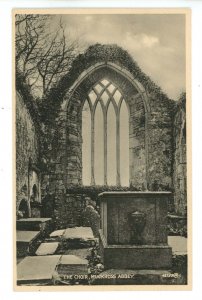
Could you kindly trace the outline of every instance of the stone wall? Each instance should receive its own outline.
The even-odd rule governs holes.
[[[30,198],[32,194],[32,188],[34,184],[36,184],[37,190],[37,201],[41,200],[40,199],[40,175],[37,168],[40,153],[39,146],[39,140],[38,136],[35,122],[33,120],[29,110],[26,105],[22,95],[18,91],[16,94],[16,188],[17,206],[17,210],[18,210],[21,200],[24,199],[28,202],[29,209],[29,213],[31,216],[30,207]],[[33,171],[33,166],[35,167]]]
[[[50,130],[50,136],[54,137],[49,152],[51,168],[49,174],[50,187],[55,194],[57,206],[56,213],[58,222],[71,223],[79,222],[77,215],[83,206],[80,195],[74,197],[74,201],[65,193],[66,189],[72,185],[82,185],[82,138],[81,134],[82,130],[82,107],[89,91],[92,87],[97,82],[105,78],[117,85],[128,105],[130,113],[129,131],[130,169],[130,186],[137,190],[166,191],[172,190],[173,136],[172,138],[173,115],[174,101],[169,100],[154,84],[154,92],[151,88],[151,83],[147,77],[137,67],[135,63],[131,61],[129,66],[124,66],[125,61],[122,60],[123,50],[119,49],[120,53],[116,54],[117,56],[112,58],[111,54],[111,50],[106,48],[106,52],[97,53],[96,64],[94,61],[95,58],[88,53],[81,56],[81,61],[84,60],[84,64],[78,63],[77,67],[73,67],[68,76],[61,80],[62,84],[61,90],[54,91],[54,100],[57,97],[63,97],[58,102],[58,114]],[[52,105],[50,107],[49,117],[53,114]],[[70,84],[73,77],[75,81]],[[49,102],[53,96],[50,95]]]
[[[172,139],[173,131],[173,112],[175,105],[174,101],[172,102],[165,98],[158,97],[153,92],[148,95],[151,108],[151,112],[148,123],[148,140],[149,145],[148,150],[148,189],[152,191],[171,191],[173,186],[172,185],[172,172],[173,150],[173,137]]]
[[[67,190],[72,186],[82,186],[82,107],[88,93],[96,82],[106,78],[119,88],[128,106],[130,114],[129,128],[130,176],[130,188],[135,190],[166,191],[174,190],[176,213],[184,214],[186,210],[186,141],[184,141],[185,123],[185,109],[180,101],[175,112],[175,105],[139,68],[129,55],[122,49],[115,46],[105,46],[95,45],[82,55],[77,58],[70,71],[53,90],[47,97],[46,111],[40,111],[44,123],[43,128],[45,135],[40,143],[37,118],[31,114],[26,95],[22,93],[22,89],[17,93],[16,106],[16,131],[17,179],[17,207],[23,197],[30,200],[32,188],[30,185],[36,184],[39,192],[37,201],[45,194],[45,186],[49,185],[50,192],[55,198],[55,217],[58,228],[70,224],[81,225],[81,216],[86,204],[85,195],[80,193],[69,194]],[[37,167],[41,158],[45,159],[45,169],[41,171]],[[173,121],[174,111],[175,116]]]
[[[135,187],[140,190],[144,190],[147,188],[146,167],[145,134],[145,121],[146,119],[145,114],[145,110],[142,98],[139,94],[130,98],[129,107],[130,114],[129,129],[129,143],[130,153],[129,157],[130,161],[129,165],[130,167],[130,185]]]
[[[86,202],[85,195],[81,194],[76,194],[60,193],[62,194],[57,193],[56,198],[55,214],[56,228],[59,228],[58,229],[67,227],[72,226],[83,226],[83,217],[82,217],[84,210],[86,206]]]
[[[71,96],[67,93],[64,99],[63,108],[65,110],[60,113],[58,128],[62,137],[60,144],[62,148],[59,152],[64,158],[60,157],[60,166],[58,169],[63,175],[65,188],[73,184],[82,184],[82,157],[81,152],[82,146],[81,125],[82,127],[81,111],[84,100],[85,101],[89,88],[97,81],[106,76],[111,81],[115,83],[120,88],[129,107],[130,114],[129,129],[130,165],[130,184],[137,189],[142,190],[172,190],[172,152],[173,148],[172,139],[172,119],[174,103],[168,99],[163,99],[153,94],[147,94],[147,99],[150,106],[150,111],[146,111],[143,95],[136,90],[127,79],[108,68],[104,68],[96,71],[83,81]],[[63,140],[66,133],[66,146]],[[66,163],[66,171],[64,166]],[[65,113],[66,115],[66,123],[65,120]]]
[[[174,144],[174,161],[173,174],[174,196],[174,200],[175,212],[185,217],[187,209],[187,171],[186,148],[186,100],[184,94],[180,99],[177,104],[176,111],[174,118],[174,126],[173,130]]]

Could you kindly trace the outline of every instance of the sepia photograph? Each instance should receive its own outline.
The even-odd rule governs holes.
[[[148,289],[187,290],[191,288],[191,230],[190,226],[191,210],[190,150],[191,146],[190,126],[191,120],[190,110],[190,27],[191,9],[87,9],[13,9],[13,50],[14,89],[13,93],[14,113],[14,151],[15,167],[14,182],[15,186],[14,209],[14,289],[18,291],[39,290],[89,290],[110,288],[123,290]]]

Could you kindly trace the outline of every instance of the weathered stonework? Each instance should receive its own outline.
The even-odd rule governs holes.
[[[172,152],[173,148],[172,141],[172,119],[174,106],[174,102],[169,101],[169,99],[163,99],[157,97],[152,93],[149,94],[149,99],[151,107],[151,112],[148,125],[149,131],[148,133],[149,137],[148,165],[148,183],[149,181],[148,190],[172,190]]]
[[[130,185],[138,190],[172,190],[172,115],[174,106],[174,102],[170,100],[158,90],[152,93],[147,77],[144,77],[134,62],[127,66],[127,62],[122,61],[122,49],[119,49],[120,53],[113,58],[107,46],[103,46],[104,52],[97,52],[96,63],[88,51],[84,55],[85,65],[81,64],[74,68],[75,64],[73,66],[68,78],[62,80],[64,87],[57,92],[64,97],[61,100],[60,110],[55,120],[54,129],[57,139],[57,144],[53,145],[51,150],[52,164],[50,177],[51,187],[56,196],[58,202],[57,219],[69,218],[70,223],[75,223],[77,217],[73,218],[74,213],[77,205],[71,207],[61,203],[62,197],[67,198],[69,196],[64,196],[65,190],[72,185],[82,185],[82,108],[88,93],[91,89],[93,85],[104,78],[115,84],[123,95],[129,109],[129,139]],[[68,79],[76,78],[70,86]],[[142,82],[145,78],[145,86]]]
[[[85,197],[84,195],[78,194],[77,195],[64,193],[62,194],[57,194],[56,198],[55,217],[56,224],[56,228],[60,229],[61,228],[65,228],[71,226],[82,226],[83,224],[82,214],[86,206],[86,202]]]
[[[187,171],[186,148],[186,100],[184,95],[178,102],[174,119],[174,161],[173,174],[174,196],[174,201],[175,213],[185,216],[187,211]]]
[[[36,195],[36,201],[40,201],[40,174],[38,171],[36,166],[38,165],[40,152],[39,147],[39,139],[37,131],[36,126],[29,111],[24,102],[23,97],[18,91],[16,94],[16,186],[17,208],[18,211],[19,206],[22,199],[26,199],[29,209],[29,214],[31,217],[30,200],[33,186],[36,185],[37,190]]]
[[[139,68],[127,52],[116,46],[96,45],[91,47],[83,54],[78,56],[67,75],[62,78],[57,87],[53,88],[47,97],[46,110],[40,112],[46,138],[41,146],[42,157],[46,160],[47,167],[42,173],[41,179],[42,197],[45,193],[45,186],[49,185],[51,193],[55,195],[55,218],[58,229],[71,224],[81,225],[82,221],[81,214],[85,207],[85,195],[79,193],[69,194],[66,190],[71,186],[82,186],[82,108],[88,94],[94,84],[105,78],[117,86],[124,98],[129,109],[129,153],[130,187],[135,190],[166,191],[174,191],[176,211],[180,213],[185,210],[186,188],[186,182],[185,178],[186,168],[184,161],[185,146],[181,141],[181,132],[178,128],[186,114],[178,111],[175,116],[174,129],[173,128],[173,115],[175,103],[164,95],[161,91]],[[17,193],[17,202],[21,201],[20,190],[24,184],[28,186],[28,173],[29,157],[33,164],[37,164],[39,160],[39,142],[35,128],[36,122],[32,120],[29,111],[23,101],[22,97],[18,94],[17,101]]]
[[[81,138],[78,133],[81,133],[81,121],[80,110],[85,99],[86,92],[94,83],[103,78],[107,78],[119,87],[129,107],[130,115],[130,183],[138,189],[142,190],[147,189],[156,190],[171,189],[172,180],[171,179],[171,165],[172,143],[172,102],[166,99],[168,101],[162,104],[162,99],[152,99],[152,95],[147,96],[147,104],[145,101],[141,91],[136,89],[124,76],[117,73],[109,68],[105,66],[99,69],[95,69],[95,72],[87,77],[86,82],[82,81],[68,102],[67,110],[71,110],[70,114],[74,112],[76,117],[73,121],[68,114],[67,119],[75,122],[73,128],[77,128],[77,141],[78,149],[75,153],[79,154],[74,158],[74,170],[75,178],[74,183],[79,183],[81,182],[82,163],[81,162]],[[75,161],[77,161],[79,167],[76,168]],[[76,104],[73,109],[71,103]],[[72,144],[72,135],[69,143]],[[76,136],[74,136],[74,142],[76,142]],[[70,131],[73,127],[69,126]],[[82,101],[79,106],[79,100]],[[151,111],[147,109],[150,107]],[[73,159],[69,159],[73,162]],[[68,181],[67,183],[73,183]]]

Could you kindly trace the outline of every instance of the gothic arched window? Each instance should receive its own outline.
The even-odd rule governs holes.
[[[116,185],[129,186],[129,114],[127,106],[123,96],[117,87],[113,83],[106,79],[103,79],[94,85],[85,100],[82,112],[82,137],[83,141],[82,146],[82,179],[84,185]]]

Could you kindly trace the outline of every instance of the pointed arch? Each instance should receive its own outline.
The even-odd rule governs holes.
[[[82,114],[82,140],[83,138],[82,147],[82,163],[83,161],[82,174],[83,184],[86,185],[90,185],[91,181],[91,111],[90,106],[88,100],[85,100],[83,107]]]
[[[88,119],[91,120],[91,126],[90,122],[85,126],[86,119],[82,119],[82,136],[83,140],[82,147],[82,161],[83,167],[82,176],[84,185],[94,184],[115,185],[129,185],[129,174],[128,176],[129,165],[127,167],[123,167],[126,162],[129,164],[128,152],[129,152],[129,128],[128,124],[129,120],[129,114],[128,107],[121,92],[117,86],[108,79],[103,78],[95,83],[88,92],[87,99],[84,104],[82,116],[85,116],[87,110],[89,112]],[[122,150],[122,141],[127,141],[125,146],[123,145],[124,150]],[[122,178],[121,180],[121,172],[123,171]],[[119,127],[123,125],[123,130]]]

